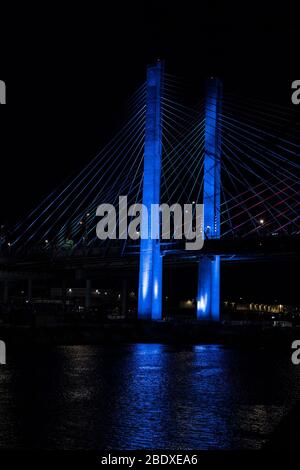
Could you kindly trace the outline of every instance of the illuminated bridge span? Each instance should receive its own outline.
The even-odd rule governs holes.
[[[198,263],[197,319],[218,321],[220,312],[220,259],[238,256],[265,256],[273,251],[289,251],[291,244],[286,240],[298,240],[300,232],[299,195],[299,163],[300,131],[295,109],[238,97],[232,94],[226,94],[219,79],[211,78],[207,80],[205,99],[196,106],[190,106],[180,99],[180,82],[165,72],[163,63],[159,61],[147,69],[147,79],[129,101],[129,118],[122,129],[76,177],[57,189],[11,229],[5,249],[20,257],[39,251],[61,259],[65,253],[70,261],[78,262],[78,254],[96,260],[100,267],[106,260],[123,259],[125,264],[132,255],[139,255],[139,299],[138,314],[141,319],[161,320],[162,316],[163,259],[192,259]],[[204,204],[203,228],[206,241],[202,252],[186,252],[175,239],[167,243],[159,239],[125,240],[101,242],[96,236],[96,209],[102,202],[117,206],[120,195],[128,195],[128,205],[141,202],[149,208],[153,204]],[[143,213],[141,232],[147,222]],[[150,218],[148,224],[149,234],[152,228]]]

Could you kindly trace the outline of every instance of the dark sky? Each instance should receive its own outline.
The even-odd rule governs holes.
[[[195,84],[211,73],[220,75],[230,89],[290,103],[290,82],[297,78],[299,35],[297,31],[297,16],[287,2],[273,3],[263,7],[252,2],[240,2],[239,7],[231,2],[192,2],[187,0],[178,4],[172,1],[109,2],[109,7],[103,6],[104,2],[95,2],[99,7],[73,3],[67,8],[60,3],[51,2],[51,6],[18,7],[17,12],[12,9],[2,16],[0,78],[6,80],[9,106],[1,118],[1,136],[0,147],[2,172],[0,218],[13,220],[37,202],[68,175],[81,168],[111,136],[120,122],[122,105],[126,99],[145,79],[145,65],[158,57],[166,59],[167,72],[193,79]],[[195,99],[199,99],[199,92],[195,86]]]
[[[289,105],[291,81],[299,78],[299,17],[289,2],[216,2],[211,0],[198,2],[187,0],[179,2],[158,0],[133,2],[67,2],[55,2],[13,7],[2,7],[0,39],[1,43],[0,79],[6,80],[8,105],[1,109],[0,150],[1,154],[0,219],[14,221],[38,202],[69,175],[82,168],[113,134],[122,117],[122,105],[130,94],[145,80],[145,65],[159,57],[165,59],[167,72],[185,77],[194,83],[192,91],[197,101],[201,96],[197,84],[213,73],[223,78],[226,88],[248,96],[255,96]]]

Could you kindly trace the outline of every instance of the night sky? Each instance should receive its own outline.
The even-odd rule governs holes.
[[[122,121],[122,108],[127,98],[145,80],[145,65],[159,57],[165,59],[168,73],[185,77],[194,84],[188,92],[195,95],[195,102],[201,98],[197,85],[207,76],[215,74],[223,78],[226,89],[250,96],[255,96],[290,106],[290,83],[299,77],[299,18],[288,2],[269,2],[265,7],[251,2],[240,2],[238,6],[231,2],[192,2],[188,0],[178,3],[160,0],[144,2],[109,2],[110,6],[103,8],[103,2],[71,3],[64,7],[61,2],[52,2],[48,5],[20,6],[7,10],[2,5],[0,41],[1,45],[0,78],[7,82],[7,98],[9,106],[1,110],[1,133],[0,148],[1,156],[0,221],[15,221],[60,183],[69,175],[82,168],[111,136]]]

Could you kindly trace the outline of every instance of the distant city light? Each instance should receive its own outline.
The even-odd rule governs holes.
[[[264,223],[264,219],[260,219],[259,222],[262,226]]]

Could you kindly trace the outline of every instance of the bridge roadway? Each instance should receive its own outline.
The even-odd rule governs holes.
[[[128,243],[123,254],[120,243],[116,241],[113,245],[110,241],[110,247],[96,247],[90,248],[77,246],[71,251],[53,249],[50,247],[42,249],[33,248],[25,252],[11,253],[0,256],[0,279],[18,279],[32,277],[55,277],[55,275],[78,270],[98,272],[100,274],[114,271],[118,274],[138,269],[139,261],[139,245],[135,243]],[[249,261],[254,262],[268,260],[281,259],[292,260],[300,258],[300,235],[283,237],[273,236],[249,239],[212,239],[205,241],[203,249],[196,251],[187,251],[184,247],[185,241],[167,243],[161,242],[161,252],[164,258],[164,266],[186,266],[192,263],[196,263],[205,256],[220,255],[222,262]]]

